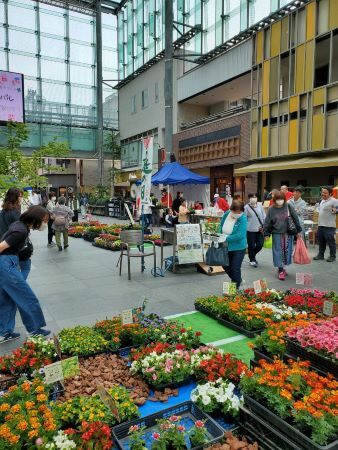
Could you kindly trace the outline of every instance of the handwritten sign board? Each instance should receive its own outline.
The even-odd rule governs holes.
[[[10,121],[24,123],[24,110],[23,79],[23,75],[18,73],[4,71],[0,71],[0,122],[6,122]]]
[[[311,286],[313,283],[313,274],[307,273],[296,273],[296,284],[298,285]]]
[[[62,366],[61,360],[57,362],[53,363],[44,367],[45,381],[46,384],[52,384],[58,381],[64,380]]]
[[[266,290],[267,290],[267,284],[266,280],[257,280],[253,282],[253,286],[255,294],[257,294],[261,293]]]
[[[199,224],[180,224],[176,225],[177,247],[177,251],[179,264],[183,264],[198,263],[203,261],[203,250],[201,233],[201,229]]]
[[[128,310],[123,310],[121,315],[122,317],[122,325],[128,325],[133,323],[133,310],[131,309],[126,309]]]
[[[235,295],[237,291],[237,287],[236,283],[230,282],[224,282],[223,285],[223,294],[226,295]]]

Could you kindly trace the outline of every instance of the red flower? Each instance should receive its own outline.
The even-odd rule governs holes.
[[[204,422],[200,420],[197,420],[195,423],[196,428],[203,428],[204,426]]]
[[[158,440],[160,437],[160,433],[156,432],[155,431],[152,435],[152,437],[156,440]]]
[[[203,334],[199,331],[198,330],[195,334],[197,338],[198,337],[202,335]]]

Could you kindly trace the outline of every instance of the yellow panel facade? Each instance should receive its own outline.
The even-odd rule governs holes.
[[[329,20],[329,25],[330,29],[333,29],[338,27],[338,9],[337,0],[330,0]]]
[[[306,43],[306,58],[305,83],[305,91],[310,91],[313,89],[313,85],[314,63],[314,40],[313,40]]]
[[[264,61],[263,66],[263,79],[262,92],[262,96],[263,104],[265,104],[269,103],[269,88],[270,68],[270,61]]]
[[[306,6],[306,40],[309,40],[314,38],[315,37],[316,29],[316,2],[314,1]]]
[[[325,88],[319,88],[321,89],[316,89],[313,93],[313,106],[317,106],[322,105],[325,103]]]
[[[281,36],[281,21],[277,21],[279,22],[274,23],[271,28],[271,35],[270,50],[270,54],[271,58],[275,57],[280,54]]]
[[[259,64],[263,62],[263,46],[264,34],[263,30],[261,31],[259,31],[256,36],[256,64]]]
[[[264,107],[263,105],[262,112],[262,119],[265,120],[263,119],[268,119],[269,117],[269,106],[265,105]]]
[[[299,97],[297,96],[292,96],[294,97],[290,97],[289,111],[292,112],[298,111],[299,107]]]
[[[264,158],[268,156],[268,127],[264,127],[262,128],[261,143],[261,157]]]
[[[304,44],[299,46],[296,49],[296,76],[295,91],[296,93],[300,93],[304,92],[304,83],[305,61],[305,46]]]
[[[322,150],[324,147],[324,127],[325,121],[324,123],[325,118],[323,114],[313,115],[312,128],[312,149],[315,150]]]
[[[291,120],[289,124],[289,154],[293,154],[298,152],[298,136],[299,124],[298,120]]]

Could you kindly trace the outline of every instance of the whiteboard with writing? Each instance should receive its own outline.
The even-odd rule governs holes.
[[[23,79],[23,75],[18,73],[4,71],[0,71],[0,122],[6,122],[10,121],[24,123],[24,114]]]

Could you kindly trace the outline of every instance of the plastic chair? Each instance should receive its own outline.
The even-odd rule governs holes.
[[[151,244],[153,252],[149,253],[145,253],[144,248],[142,250],[142,231],[140,230],[125,230],[120,232],[121,246],[119,275],[121,276],[122,270],[122,264],[123,256],[127,256],[128,268],[128,280],[131,280],[130,263],[130,259],[135,257],[137,258],[141,258],[150,256],[154,256],[154,271],[156,268],[156,250],[154,242],[147,240],[143,242],[145,244]],[[131,248],[132,250],[136,247],[137,252],[130,252]]]

